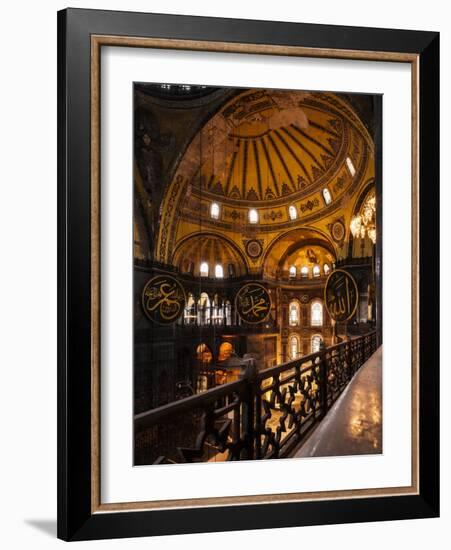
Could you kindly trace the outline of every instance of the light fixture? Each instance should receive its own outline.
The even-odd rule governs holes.
[[[353,216],[350,223],[350,229],[354,238],[359,238],[363,239],[366,235],[375,245],[376,241],[376,198],[374,192],[366,198],[360,211],[357,215]]]

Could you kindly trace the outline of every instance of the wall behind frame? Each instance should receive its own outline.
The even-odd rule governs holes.
[[[1,512],[4,517],[2,539],[6,548],[52,549],[62,545],[56,537],[56,10],[68,7],[66,2],[52,0],[40,5],[27,0],[19,4],[9,4],[4,10],[2,65],[4,86],[0,89],[1,143],[6,153],[0,165],[2,188],[7,193],[0,203],[0,220],[4,265],[0,276],[3,338],[0,346],[3,389],[0,409],[4,441],[10,441],[8,452],[2,454],[0,474],[2,487]],[[220,4],[199,0],[190,4],[179,0],[155,0],[151,3],[112,0],[84,1],[73,0],[70,5],[74,7],[127,10],[295,21],[435,30],[442,32],[442,98],[451,96],[451,37],[445,4],[438,0],[409,2],[409,10],[389,0],[380,0],[374,10],[356,0],[338,3],[328,0],[318,3],[300,4],[282,0],[276,3],[245,3],[233,0]],[[153,548],[176,549],[182,544],[189,548],[206,548],[225,549],[231,546],[273,548],[277,545],[289,547],[302,543],[309,546],[321,539],[321,547],[372,550],[387,546],[406,546],[413,550],[420,549],[450,537],[451,499],[449,491],[443,491],[442,519],[292,529],[165,537],[152,540]],[[449,463],[451,452],[450,431],[451,403],[442,399],[442,464]],[[451,227],[451,218],[443,209],[442,224],[443,281],[450,268],[449,254]],[[85,543],[85,548],[97,548],[104,543],[110,548],[148,548],[149,539],[132,540]],[[451,330],[449,320],[445,316],[451,305],[449,287],[442,287],[442,346]],[[451,172],[446,153],[451,147],[451,139],[443,123],[442,151],[444,160],[442,182],[451,180]],[[450,103],[442,99],[442,121],[451,121]],[[451,189],[442,183],[442,205],[451,203]],[[443,369],[442,389],[451,386],[451,376],[448,369]],[[442,469],[442,484],[444,489],[450,486],[450,469]]]

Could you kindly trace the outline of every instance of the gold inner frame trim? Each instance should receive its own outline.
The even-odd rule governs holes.
[[[335,500],[339,499],[398,496],[419,494],[419,328],[418,324],[419,314],[419,235],[419,136],[419,55],[408,53],[350,50],[255,44],[101,35],[91,35],[91,282],[91,513],[100,513],[139,510],[147,510],[275,503],[282,502],[304,502],[316,500]],[[412,98],[412,137],[411,141],[412,159],[412,252],[412,382],[411,395],[412,401],[411,442],[412,477],[410,486],[310,492],[201,498],[136,502],[101,503],[100,472],[100,194],[101,177],[100,172],[100,92],[101,72],[100,59],[102,46],[130,47],[270,55],[411,63],[412,80],[411,90]]]

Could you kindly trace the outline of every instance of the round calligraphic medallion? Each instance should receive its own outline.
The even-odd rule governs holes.
[[[267,289],[262,285],[255,283],[250,283],[243,286],[238,293],[235,300],[236,310],[243,321],[252,324],[256,324],[264,322],[269,316],[271,308],[271,298]]]
[[[263,251],[262,243],[257,240],[252,240],[247,242],[246,249],[247,253],[250,257],[254,259],[260,257]]]
[[[333,238],[335,242],[341,242],[344,238],[346,233],[344,224],[341,221],[337,221],[333,223],[331,233]]]
[[[149,280],[144,287],[142,295],[142,303],[145,314],[153,322],[164,325],[174,323],[182,314],[184,310],[186,299],[185,292],[181,284],[173,277],[166,275],[158,275]]]
[[[344,270],[340,269],[335,269],[329,276],[326,282],[324,297],[326,307],[331,318],[340,322],[346,321],[352,317],[357,309],[358,301],[358,289],[355,280],[351,274]]]

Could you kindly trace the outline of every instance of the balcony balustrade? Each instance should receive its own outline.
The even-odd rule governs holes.
[[[311,429],[322,419],[357,371],[374,352],[377,346],[376,331],[360,337],[346,341],[320,351],[262,371],[257,371],[254,362],[249,361],[239,380],[212,389],[136,415],[134,419],[135,433],[135,464],[173,463],[281,458],[289,456],[299,445]]]

